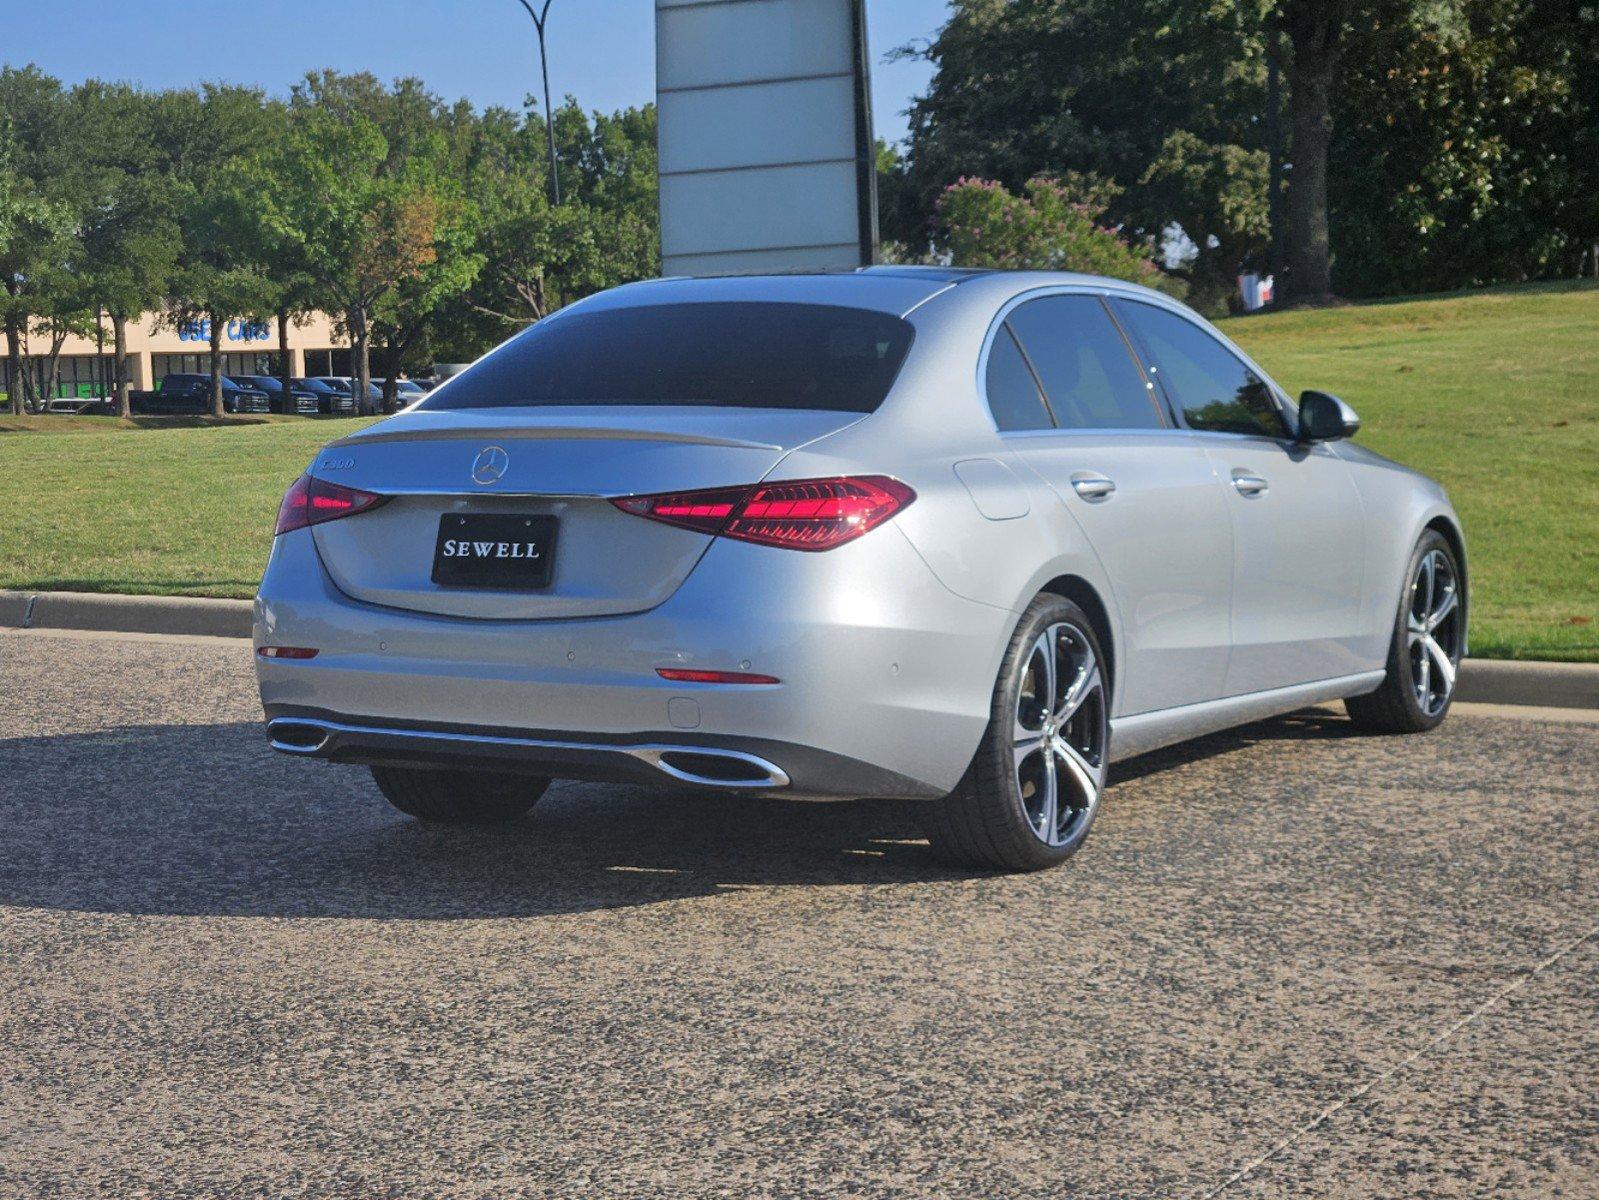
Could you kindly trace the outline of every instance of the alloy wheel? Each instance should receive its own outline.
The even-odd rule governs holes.
[[[1453,564],[1443,551],[1433,548],[1422,556],[1411,583],[1407,638],[1412,687],[1420,710],[1426,716],[1436,715],[1447,705],[1454,687],[1458,663],[1461,656],[1463,624],[1459,596],[1459,583]]]
[[[1105,680],[1088,637],[1071,623],[1055,623],[1044,630],[1031,647],[1017,702],[1013,728],[1014,772],[1024,812],[1034,834],[1047,845],[1058,846],[1071,842],[1091,821],[1104,785],[1108,737]]]

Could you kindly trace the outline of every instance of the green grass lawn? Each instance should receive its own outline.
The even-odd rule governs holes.
[[[270,548],[274,516],[283,491],[309,464],[318,447],[368,422],[351,419],[272,417],[209,419],[151,418],[120,422],[109,417],[0,417],[0,478],[13,501],[12,519],[0,524],[0,587],[239,597],[253,596]]]
[[[1599,660],[1599,288],[1551,285],[1239,319],[1224,327],[1290,390],[1315,387],[1337,392],[1357,408],[1365,422],[1359,441],[1444,481],[1466,525],[1474,594],[1472,648],[1476,655]],[[250,597],[269,549],[272,518],[281,493],[323,443],[359,426],[354,420],[283,418],[116,422],[106,418],[0,418],[0,470],[11,512],[0,528],[0,587]]]

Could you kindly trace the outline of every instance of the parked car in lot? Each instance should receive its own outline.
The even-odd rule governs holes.
[[[353,404],[355,400],[355,381],[352,377],[322,376],[312,377],[309,381],[326,387],[338,394],[349,398]],[[370,407],[381,402],[381,393],[369,380],[368,393],[368,411],[372,411]]]
[[[325,414],[355,414],[357,407],[352,392],[347,388],[339,388],[319,378],[292,378],[291,385],[309,392],[316,397],[319,411]]]
[[[430,389],[423,386],[418,382],[410,379],[398,379],[396,383],[396,393],[398,401],[402,406],[406,406],[422,398]],[[379,378],[370,380],[374,390],[381,399],[387,379]]]
[[[1305,391],[1297,403],[1217,330],[1171,298],[1128,283],[1069,274],[879,268],[853,274],[653,281],[594,295],[534,325],[409,410],[327,446],[286,494],[256,608],[257,671],[272,745],[287,754],[367,765],[392,804],[426,821],[486,821],[522,815],[555,777],[671,782],[727,792],[804,798],[895,797],[919,802],[935,847],[974,868],[1024,870],[1059,864],[1082,844],[1099,810],[1112,760],[1307,705],[1341,699],[1359,729],[1427,731],[1446,718],[1467,637],[1467,566],[1460,524],[1439,484],[1354,444],[1359,419],[1335,396]]]
[[[129,393],[131,413],[142,415],[204,414],[210,412],[210,376],[203,374],[174,373],[165,375],[154,391],[135,390]],[[222,379],[224,410],[230,413],[266,413],[271,411],[270,401],[266,391],[242,386],[229,376]]]
[[[318,394],[310,389],[297,384],[291,378],[289,402],[285,402],[282,381],[275,376],[263,375],[233,375],[233,379],[242,386],[249,387],[267,394],[272,412],[282,414],[316,415],[321,411]]]

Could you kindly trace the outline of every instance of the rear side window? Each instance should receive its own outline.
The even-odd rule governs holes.
[[[792,303],[716,302],[642,306],[566,314],[538,323],[431,394],[419,406],[427,410],[527,406],[674,405],[872,412],[882,403],[910,348],[914,330],[901,318],[865,309]]]
[[[1099,298],[1086,295],[1056,295],[1027,302],[1012,312],[1008,320],[1040,379],[1052,411],[1063,428],[1092,429],[1159,429],[1166,424],[1122,335]]]
[[[996,335],[989,352],[986,374],[986,388],[989,405],[997,428],[1001,431],[1048,429],[1054,425],[1032,372],[1017,345],[1008,325],[1002,325]]]
[[[1143,346],[1163,386],[1182,411],[1190,429],[1285,439],[1287,430],[1269,386],[1236,355],[1206,330],[1181,316],[1148,304],[1126,301],[1117,306]]]

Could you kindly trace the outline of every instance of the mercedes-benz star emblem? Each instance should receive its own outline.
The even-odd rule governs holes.
[[[472,478],[477,484],[485,486],[495,484],[504,476],[509,464],[508,452],[502,447],[495,444],[481,450],[474,462],[472,469]]]

